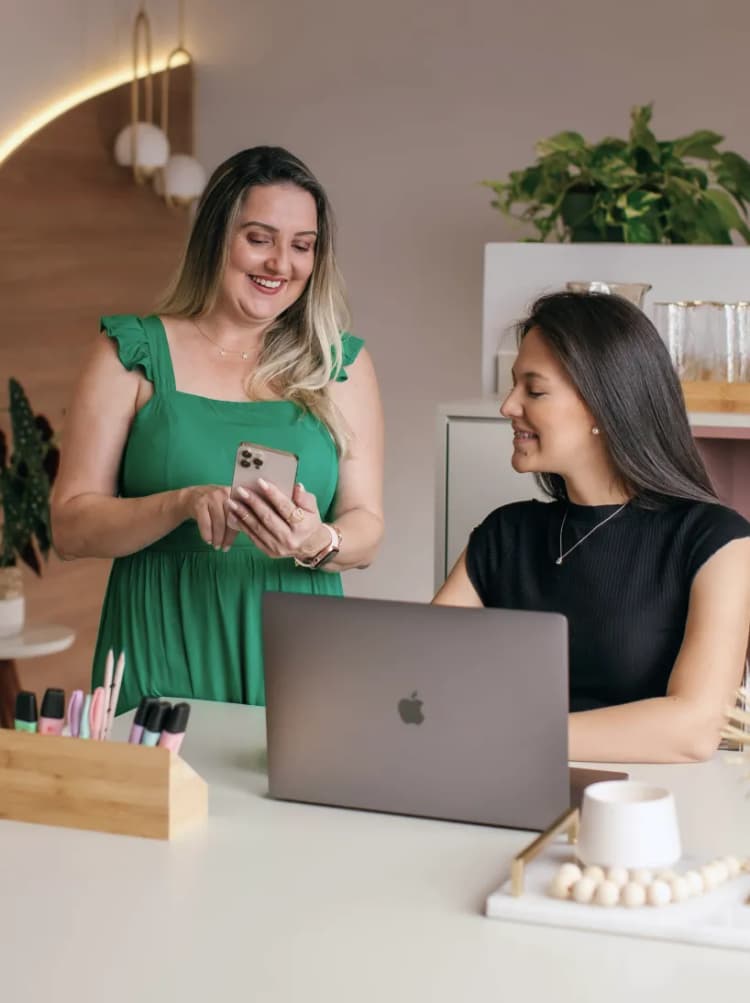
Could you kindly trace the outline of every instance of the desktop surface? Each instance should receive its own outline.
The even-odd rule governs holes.
[[[734,996],[750,975],[750,961],[742,953],[488,920],[481,913],[487,894],[502,882],[511,858],[531,840],[525,832],[276,801],[267,796],[264,711],[259,708],[195,702],[181,755],[209,784],[208,822],[172,843],[0,821],[0,946],[4,998],[33,1001],[51,998],[66,1003],[132,1003],[134,993],[146,1000],[177,1000],[188,1003],[237,994],[266,1003],[384,1003],[443,1003],[477,999],[554,999],[569,1003],[606,999],[610,1003],[673,998],[688,1003]],[[738,770],[718,756],[709,764],[626,767],[633,777],[670,786],[676,796],[686,853],[735,853],[746,848],[750,817]],[[115,721],[115,738],[128,735],[131,713]]]

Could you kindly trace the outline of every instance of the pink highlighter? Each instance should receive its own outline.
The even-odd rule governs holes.
[[[90,737],[94,740],[102,740],[102,728],[104,723],[105,707],[105,692],[103,687],[98,687],[93,691],[89,712]]]
[[[182,702],[174,705],[169,712],[158,742],[158,746],[167,748],[176,753],[180,751],[190,713],[190,707],[188,703]]]
[[[65,714],[65,695],[64,690],[56,688],[48,688],[43,696],[37,730],[39,734],[60,736],[63,730]]]

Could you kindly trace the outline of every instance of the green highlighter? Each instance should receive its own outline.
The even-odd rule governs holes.
[[[15,730],[36,733],[38,717],[36,696],[34,692],[26,691],[21,691],[17,694],[15,708]]]

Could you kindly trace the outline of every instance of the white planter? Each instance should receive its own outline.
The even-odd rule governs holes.
[[[25,600],[23,596],[0,599],[0,638],[10,637],[19,633],[23,629],[25,617]]]

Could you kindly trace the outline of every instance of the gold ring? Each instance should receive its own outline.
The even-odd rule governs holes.
[[[297,506],[298,507],[293,508],[288,517],[288,523],[297,523],[301,522],[304,518],[305,513],[303,509]]]

